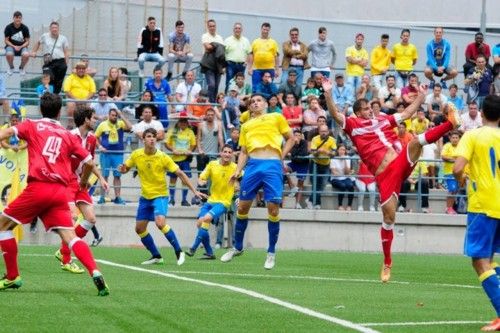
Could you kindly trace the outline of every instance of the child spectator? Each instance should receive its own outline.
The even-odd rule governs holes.
[[[316,84],[314,78],[311,77],[307,79],[306,87],[303,92],[301,100],[304,109],[308,108],[309,98],[309,96],[316,96],[318,99],[321,93],[320,91],[317,87],[316,89]]]
[[[460,140],[460,132],[456,131],[452,131],[449,135],[450,141],[444,145],[441,153],[441,157],[444,162],[443,171],[445,179],[447,186],[448,194],[446,202],[447,209],[446,210],[446,214],[454,215],[458,213],[452,208],[455,202],[455,195],[458,193],[459,187],[457,180],[453,177],[453,167],[457,154],[457,146]]]
[[[54,89],[54,87],[51,83],[50,85],[50,74],[48,73],[44,73],[42,76],[41,80],[41,84],[37,86],[36,90],[38,97],[40,97],[47,92],[52,93],[53,93]]]
[[[224,100],[222,106],[222,119],[225,131],[224,132],[224,138],[229,138],[232,128],[239,128],[240,124],[239,122],[240,112],[240,100],[238,97],[238,91],[233,85],[229,90],[229,95],[224,97]]]

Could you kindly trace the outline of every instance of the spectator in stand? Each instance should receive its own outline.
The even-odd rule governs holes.
[[[493,61],[494,66],[493,67],[493,72],[495,76],[499,76],[498,75],[500,72],[500,43],[494,46],[492,51]],[[500,89],[497,89],[497,91],[500,90]]]
[[[308,51],[311,52],[311,77],[314,78],[317,73],[321,73],[325,77],[329,78],[331,72],[334,68],[334,66],[336,59],[336,53],[334,45],[332,41],[327,38],[327,29],[324,27],[320,27],[318,30],[318,38],[312,41],[308,47]]]
[[[294,138],[294,145],[290,151],[291,162],[287,163],[285,168],[286,174],[296,173],[297,180],[297,184],[295,187],[291,181],[288,182],[291,183],[291,192],[289,196],[295,196],[295,209],[302,209],[302,193],[304,189],[304,181],[307,175],[309,167],[309,160],[307,157],[309,154],[308,149],[308,145],[302,134],[300,129],[297,128],[293,130]],[[288,174],[287,178],[291,179]]]
[[[213,107],[209,105],[202,105],[204,104],[209,103],[208,96],[208,91],[204,89],[203,89],[198,93],[198,97],[197,97],[194,102],[198,104],[189,104],[188,104],[187,108],[187,112],[189,116],[196,119],[203,120],[208,109],[212,108]],[[203,104],[201,105],[197,105],[199,104]]]
[[[189,126],[188,120],[188,116],[186,112],[181,112],[177,121],[174,127],[168,130],[165,141],[164,142],[167,149],[170,150],[171,158],[188,177],[191,178],[191,168],[190,164],[192,160],[192,153],[196,147],[196,138],[192,130]],[[170,181],[169,189],[170,195],[170,199],[169,203],[171,206],[175,206],[175,188],[177,180],[177,175],[169,173]],[[182,199],[181,206],[191,206],[187,200],[187,188],[182,188]]]
[[[412,130],[414,135],[418,135],[423,133],[427,131],[427,130],[430,126],[430,121],[426,117],[424,109],[419,109],[417,112],[417,116],[414,120],[413,118],[411,125],[412,123],[411,130]]]
[[[376,196],[376,185],[375,178],[369,171],[365,164],[360,160],[358,175],[358,179],[356,177],[355,184],[359,192],[357,196],[358,204],[358,211],[364,211],[363,202],[364,204],[364,192],[369,192],[369,211],[372,212],[376,211],[376,206],[375,202]]]
[[[327,107],[326,104],[326,99],[324,94],[324,90],[322,86],[322,84],[324,77],[322,73],[318,72],[316,72],[314,76],[315,84],[315,88],[317,88],[319,92],[319,96],[318,100],[321,107],[321,109],[322,107],[325,111]]]
[[[401,96],[405,107],[411,104],[416,98],[418,94],[418,90],[419,82],[417,75],[413,73],[411,73],[408,77],[408,85],[403,87],[401,90]]]
[[[347,84],[351,85],[353,89],[354,94],[361,85],[361,78],[365,71],[365,67],[369,64],[368,63],[369,58],[367,50],[363,47],[364,37],[363,33],[358,33],[355,37],[355,44],[347,48],[345,52],[345,55],[347,63],[346,66]]]
[[[11,76],[13,74],[14,66],[14,56],[21,56],[21,62],[19,66],[19,72],[22,77],[26,74],[24,67],[29,60],[30,53],[27,47],[28,47],[30,40],[30,35],[29,28],[22,23],[22,13],[19,11],[15,11],[13,15],[13,22],[7,25],[4,30],[5,42],[5,55],[9,67],[7,70],[7,75]]]
[[[173,71],[173,66],[176,61],[185,63],[184,67],[182,71],[182,76],[185,77],[187,72],[190,68],[193,58],[193,54],[191,50],[191,43],[189,34],[184,32],[184,21],[178,20],[175,24],[175,31],[170,33],[168,38],[169,40],[168,66],[167,76],[166,77],[167,81],[171,79]]]
[[[464,109],[464,102],[462,98],[462,97],[457,95],[458,90],[458,86],[455,84],[451,84],[449,88],[449,96],[447,97],[448,101],[449,102],[453,103],[458,110],[462,113]]]
[[[104,82],[103,87],[106,89],[108,97],[116,103],[123,101],[125,97],[122,90],[122,86],[120,82],[120,76],[119,71],[117,67],[111,67],[108,72],[108,76]]]
[[[461,125],[458,130],[462,133],[466,133],[465,132],[482,126],[482,117],[480,112],[479,114],[479,109],[477,103],[473,102],[472,102],[468,104],[468,112],[461,115]]]
[[[378,103],[378,88],[371,84],[370,76],[368,74],[364,74],[361,79],[361,83],[359,87],[356,92],[356,99],[360,99],[363,98],[369,101],[375,101],[375,99]]]
[[[242,24],[238,22],[233,25],[233,34],[224,40],[225,52],[225,58],[227,63],[226,74],[225,93],[227,93],[233,79],[234,79],[237,73],[243,73],[243,81],[246,68],[246,63],[251,50],[250,42],[246,37],[242,36]]]
[[[236,88],[238,92],[238,96],[242,102],[244,99],[249,99],[252,93],[252,88],[249,84],[245,82],[245,77],[243,72],[238,72],[229,83],[229,89],[234,88]]]
[[[333,90],[333,99],[335,104],[340,112],[347,116],[352,113],[352,107],[354,100],[354,94],[353,87],[349,84],[344,84],[344,75],[341,73],[337,73],[335,76],[335,86]]]
[[[319,98],[320,94],[320,90],[316,88],[315,79],[311,77],[307,79],[306,87],[303,92],[302,94],[301,101],[304,108],[308,108],[308,102],[309,96],[314,96]]]
[[[425,103],[427,106],[428,119],[436,125],[441,124],[444,120],[444,112],[445,107],[448,102],[447,98],[442,92],[442,88],[440,84],[436,83],[433,89],[432,93],[428,94],[425,99]]]
[[[5,79],[3,75],[0,75],[0,103],[2,107],[3,113],[5,115],[9,115],[10,113],[10,107],[9,100],[6,99],[7,96],[6,91],[5,83]]]
[[[310,142],[312,138],[318,135],[317,129],[319,125],[320,118],[324,118],[325,123],[326,125],[326,112],[319,104],[318,98],[314,96],[310,96],[308,104],[309,108],[303,112],[303,125],[302,129],[306,140]]]
[[[434,39],[429,42],[426,47],[427,59],[427,66],[424,71],[425,76],[430,80],[429,90],[433,88],[435,83],[434,76],[442,77],[440,82],[443,89],[447,89],[446,81],[454,78],[458,73],[456,69],[450,66],[451,54],[451,44],[445,39],[443,39],[443,27],[436,27],[434,30]],[[446,76],[442,76],[446,74]]]
[[[282,114],[282,110],[279,103],[278,97],[275,95],[271,95],[268,100],[268,104],[267,113],[278,113]]]
[[[337,194],[338,202],[338,210],[344,211],[345,210],[350,211],[352,208],[352,204],[354,196],[353,194],[354,190],[354,183],[351,177],[352,172],[351,165],[351,160],[347,158],[345,145],[340,144],[337,148],[337,152],[338,156],[335,158],[330,160],[330,166],[331,176],[330,180],[332,187],[338,190],[340,192]],[[348,194],[348,202],[346,207],[343,206],[343,200],[346,191]]]
[[[466,62],[463,66],[464,77],[467,78],[468,73],[477,65],[477,56],[483,56],[487,65],[491,54],[490,46],[484,42],[484,34],[478,31],[475,35],[475,41],[467,45],[465,52],[465,58]]]
[[[151,107],[152,112],[153,114],[153,118],[157,120],[159,119],[159,111],[156,105],[152,104],[139,104],[139,105],[135,107],[135,119],[140,119],[142,118],[142,114],[143,108],[147,106]],[[145,90],[142,94],[140,102],[152,102],[154,101],[154,97],[153,93],[149,90]]]
[[[383,83],[386,79],[385,78],[386,74],[390,67],[391,63],[391,52],[388,48],[389,38],[389,34],[382,34],[380,44],[375,47],[371,52],[370,59],[370,69],[374,86],[379,90],[382,88]]]
[[[153,119],[153,114],[152,107],[155,105],[145,105],[142,109],[142,114],[141,118],[142,120],[138,123],[133,125],[131,130],[135,135],[138,140],[138,148],[144,148],[144,139],[143,134],[145,130],[151,128],[155,129],[157,134],[156,137],[157,140],[155,145],[157,149],[161,149],[161,142],[164,138],[165,134],[163,126],[159,121]]]
[[[405,122],[403,122],[398,125],[398,138],[403,148],[412,140],[414,136],[409,132],[407,130],[407,126]]]
[[[282,46],[283,53],[282,66],[283,73],[281,82],[283,84],[287,82],[287,78],[290,70],[294,70],[297,76],[296,80],[296,84],[301,88],[303,82],[304,70],[310,67],[307,61],[308,55],[308,49],[306,45],[299,40],[299,29],[295,27],[292,27],[289,32],[290,40],[283,43]],[[297,100],[301,96],[296,96]]]
[[[286,106],[285,99],[287,94],[292,93],[297,101],[302,97],[302,89],[301,84],[298,83],[297,79],[298,75],[295,69],[296,68],[292,68],[287,70],[286,81],[280,85],[277,96],[282,108]]]
[[[453,167],[455,160],[457,157],[457,146],[460,140],[460,136],[461,136],[459,131],[454,130],[449,133],[450,142],[446,143],[443,147],[441,154],[441,157],[444,162],[443,165],[443,169],[444,177],[446,182],[448,194],[446,201],[446,214],[454,215],[458,213],[453,208],[455,201],[455,197],[459,190],[459,186],[457,181],[453,175]]]
[[[139,69],[139,76],[144,78],[144,63],[147,61],[152,61],[158,63],[156,67],[161,69],[165,62],[165,58],[163,56],[163,52],[164,44],[162,32],[159,28],[156,27],[156,22],[155,18],[151,16],[147,20],[147,24],[140,32],[138,37],[137,52],[138,61]]]
[[[272,95],[276,95],[278,94],[278,90],[277,86],[273,82],[272,74],[269,72],[264,72],[262,76],[261,80],[254,88],[254,92],[262,95],[264,98],[269,99]]]
[[[435,142],[427,145],[423,146],[421,158],[422,160],[426,161],[428,170],[429,184],[429,188],[443,189],[441,183],[440,185],[439,179],[436,178],[439,173],[439,164],[436,164],[436,160],[438,156],[438,146]],[[434,127],[434,125],[430,125],[429,127]]]
[[[313,190],[306,205],[308,209],[321,209],[321,193],[324,189],[325,184],[330,173],[329,166],[330,168],[330,159],[334,156],[336,147],[337,148],[335,139],[331,135],[327,125],[322,125],[318,127],[319,135],[315,136],[312,140],[310,148],[310,153],[315,157],[311,162],[309,171],[311,184],[313,184]]]
[[[226,66],[224,42],[221,36],[216,33],[216,24],[215,20],[211,19],[207,21],[207,32],[203,34],[201,39],[204,50],[204,53],[200,64],[201,68],[201,72],[205,74],[206,81],[209,99],[210,103],[215,103],[221,76]]]
[[[43,96],[46,92],[51,93],[53,93],[54,88],[53,85],[50,84],[50,74],[48,73],[43,73],[42,76],[41,80],[41,84],[37,86],[36,90],[38,97],[39,97]]]
[[[110,109],[119,109],[114,102],[108,97],[107,92],[105,88],[100,88],[98,91],[98,95],[97,100],[89,106],[95,111],[95,116],[99,123],[107,119]]]
[[[395,76],[390,74],[385,77],[386,85],[380,88],[379,91],[378,97],[381,104],[382,111],[386,113],[394,113],[397,105],[401,102],[401,89],[396,87],[396,83]]]
[[[232,86],[229,90],[229,95],[224,97],[224,101],[221,107],[222,111],[222,121],[224,129],[224,138],[229,138],[232,129],[240,127],[239,119],[240,115],[240,100],[238,96],[238,91],[236,87]]]
[[[44,59],[43,71],[50,71],[51,75],[51,82],[54,86],[54,93],[59,94],[66,74],[68,61],[69,61],[69,43],[66,37],[59,33],[59,22],[51,22],[50,27],[50,32],[42,34],[39,40],[36,44],[31,54],[34,58],[41,45]]]
[[[399,199],[399,205],[398,212],[411,212],[411,209],[407,208],[407,204],[406,200],[407,194],[411,191],[417,191],[421,196],[421,207],[423,213],[430,213],[429,206],[429,190],[428,169],[426,161],[418,161],[416,167],[412,171],[410,176],[403,183],[401,187]]]
[[[393,46],[391,56],[391,60],[394,65],[394,68],[396,72],[396,83],[397,87],[401,89],[406,86],[409,80],[409,75],[413,72],[414,66],[417,62],[418,58],[418,53],[417,49],[414,44],[409,43],[410,33],[410,29],[403,29],[400,36],[401,42],[397,43]]]
[[[296,104],[297,99],[293,93],[288,93],[285,99],[286,103],[282,110],[282,114],[287,120],[290,128],[295,129],[301,129],[303,121],[303,111],[301,106]]]
[[[86,74],[90,75],[92,78],[96,75],[97,71],[97,69],[92,67],[90,67],[89,56],[86,54],[82,54],[81,53],[79,62],[84,62],[86,65]]]
[[[485,57],[480,54],[476,59],[476,66],[470,69],[468,73],[464,82],[466,86],[467,94],[467,103],[474,101],[477,103],[480,109],[482,108],[482,104],[485,97],[490,94],[491,90],[491,86],[493,82],[493,75],[491,71],[487,66],[487,61]]]
[[[78,62],[75,66],[76,74],[72,73],[64,80],[63,89],[67,99],[80,100],[89,100],[93,97],[96,92],[96,86],[93,78],[85,73],[86,68],[86,64],[82,62]],[[68,119],[68,124],[73,124],[73,114],[76,108],[76,104],[73,100],[72,102],[66,102],[66,108],[67,114],[70,119]]]
[[[169,84],[166,79],[162,79],[163,73],[162,68],[157,66],[153,71],[154,77],[147,80],[145,84],[145,90],[150,90],[153,94],[155,102],[163,102],[157,105],[159,113],[159,117],[158,120],[163,124],[164,128],[168,128],[169,123],[168,110],[168,106],[165,102],[172,102],[173,98],[171,95],[171,89]]]
[[[0,148],[6,149],[10,149],[17,153],[18,152],[27,148],[27,144],[25,140],[21,140],[16,136],[18,135],[13,135],[1,141],[0,142]],[[15,126],[19,123],[21,122],[20,116],[16,113],[12,113],[9,119],[9,123],[3,124],[5,125],[0,126],[0,129],[4,129]]]
[[[375,118],[380,116],[384,116],[386,115],[385,113],[381,113],[381,105],[379,101],[377,100],[373,100],[369,103],[374,117]]]
[[[113,173],[113,186],[115,195],[114,204],[125,204],[125,202],[121,196],[121,174],[118,169],[119,166],[123,164],[124,151],[125,147],[124,140],[124,134],[132,129],[132,124],[126,119],[118,109],[111,109],[109,112],[108,119],[99,124],[95,132],[95,136],[98,142],[97,147],[101,151],[100,158],[100,165],[102,170],[102,174],[106,182],[111,172]],[[103,204],[106,202],[104,189],[101,189],[101,196],[97,204]]]
[[[261,25],[261,37],[254,40],[251,45],[251,52],[248,58],[248,72],[252,77],[252,85],[253,93],[257,92],[257,87],[265,73],[269,73],[272,79],[279,78],[280,73],[279,62],[279,47],[277,43],[274,39],[270,38],[269,33],[272,26],[266,22]]]
[[[188,70],[184,75],[185,79],[184,81],[178,84],[176,90],[175,99],[177,103],[184,103],[182,104],[176,105],[175,110],[179,112],[186,109],[187,104],[194,102],[197,98],[200,91],[201,91],[201,87],[199,83],[195,82],[195,75],[192,70]]]

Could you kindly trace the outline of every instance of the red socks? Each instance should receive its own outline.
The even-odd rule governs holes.
[[[392,265],[391,250],[392,243],[393,237],[393,230],[387,230],[382,227],[381,226],[380,236],[381,234],[382,247],[384,255],[384,264],[389,266]]]
[[[63,241],[62,240],[60,251],[62,256],[61,260],[62,264],[67,264],[71,262],[71,251],[68,245]]]
[[[88,230],[82,227],[81,224],[78,224],[75,228],[75,232],[78,238],[84,238],[88,232]]]
[[[450,121],[445,121],[445,122],[439,125],[429,129],[424,133],[426,142],[429,144],[437,141],[448,132],[452,130],[453,130],[454,126],[453,125]]]
[[[72,244],[71,249],[80,262],[85,266],[91,277],[94,270],[97,270],[97,266],[94,259],[89,247],[83,240],[79,239],[73,239],[70,243]]]
[[[0,246],[3,253],[7,274],[7,279],[12,280],[19,276],[19,273],[17,259],[18,249],[16,241],[14,237],[6,239],[0,241]]]

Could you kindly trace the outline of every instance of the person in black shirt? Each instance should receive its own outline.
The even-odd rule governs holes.
[[[287,181],[291,189],[289,196],[291,197],[295,196],[296,200],[295,209],[302,209],[301,201],[302,199],[302,194],[304,187],[304,181],[307,175],[309,166],[309,159],[307,158],[309,154],[307,141],[304,139],[300,129],[294,129],[293,133],[294,135],[294,145],[290,151],[291,161],[286,166],[286,175]],[[296,186],[291,179],[290,174],[296,172],[297,182]]]
[[[7,73],[9,76],[13,74],[14,64],[13,65],[14,56],[21,56],[21,63],[19,67],[19,71],[20,75],[25,75],[25,71],[24,68],[28,61],[30,54],[27,48],[30,41],[30,35],[29,28],[22,23],[22,12],[16,11],[13,15],[13,22],[7,25],[4,30],[6,58],[9,66]]]

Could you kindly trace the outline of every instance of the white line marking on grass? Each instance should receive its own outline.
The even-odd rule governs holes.
[[[224,284],[215,283],[203,280],[184,277],[173,274],[126,265],[121,264],[105,260],[95,260],[98,262],[105,265],[123,268],[130,270],[158,275],[183,281],[196,283],[209,286],[217,287],[240,293],[254,298],[263,300],[273,304],[281,306],[298,312],[306,315],[334,323],[347,328],[350,328],[359,332],[366,333],[380,333],[377,331],[349,321],[327,315],[301,306],[294,304],[269,296],[253,291],[242,288]]]
[[[485,324],[489,322],[479,321],[433,321],[431,322],[411,322],[389,323],[361,323],[358,325],[369,326],[424,326],[445,325],[454,325],[477,324]]]

